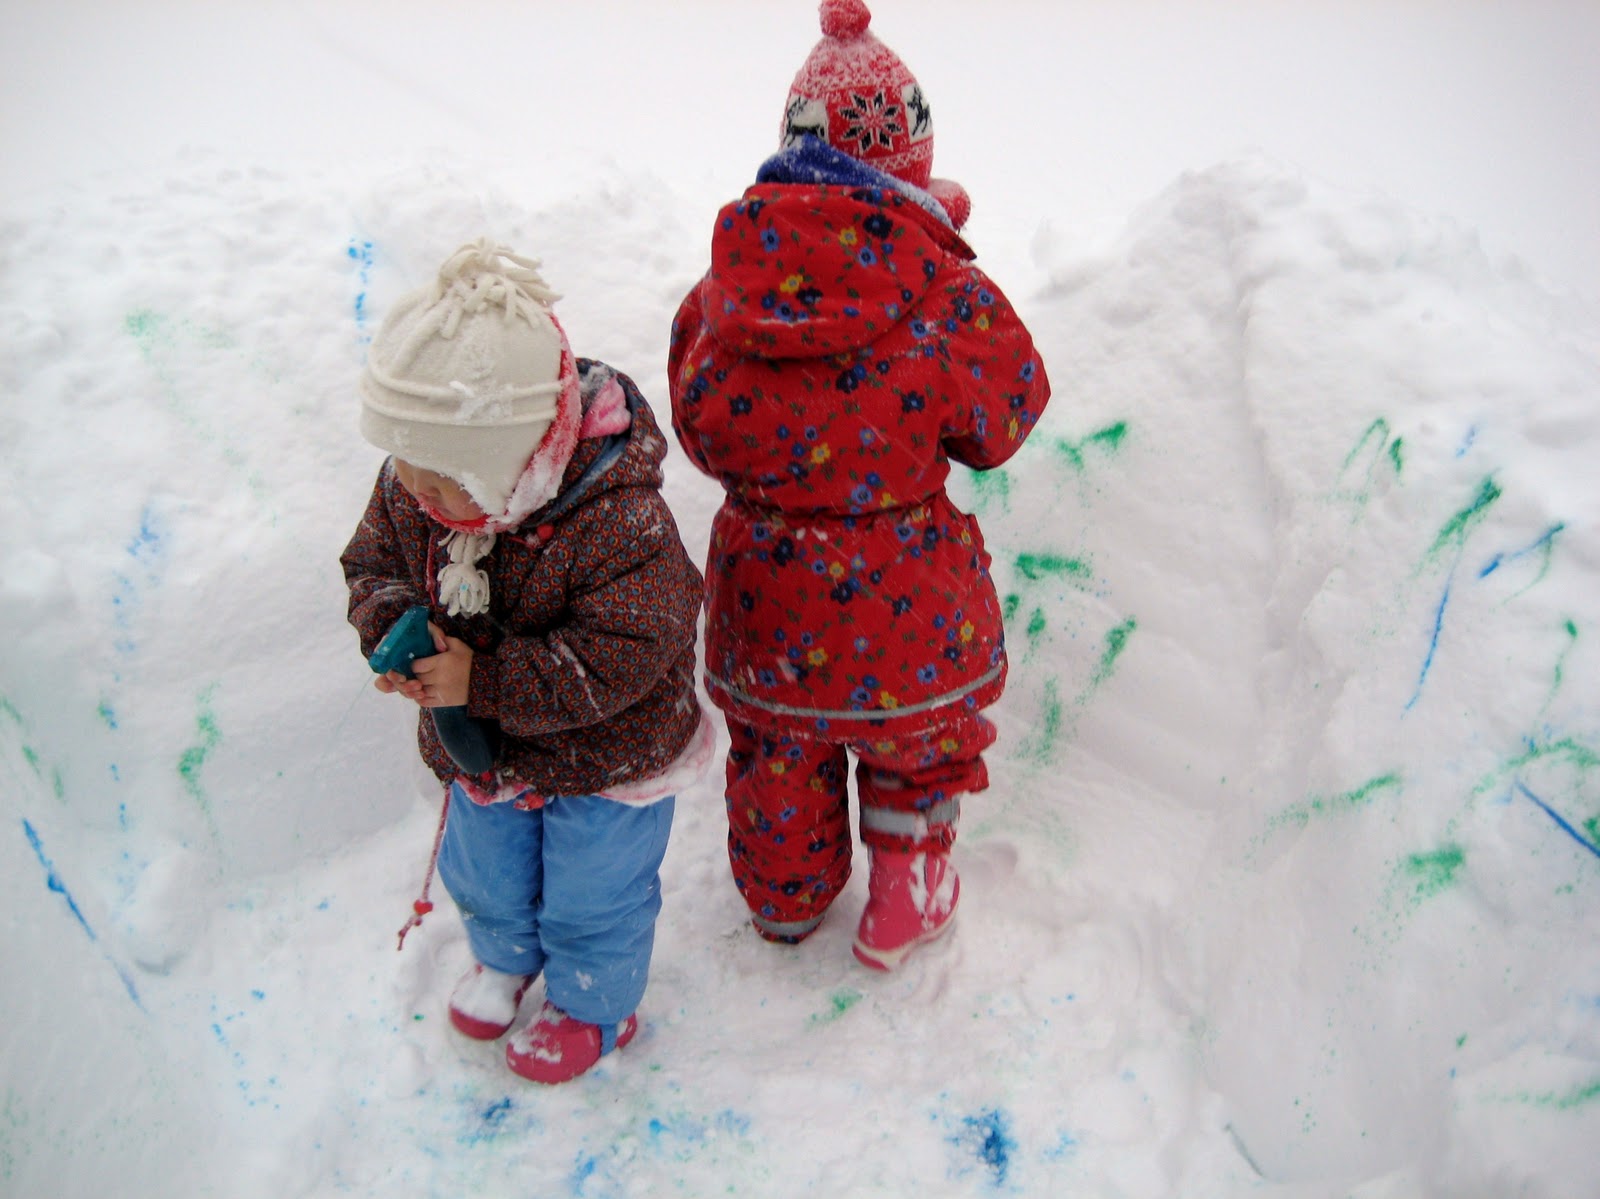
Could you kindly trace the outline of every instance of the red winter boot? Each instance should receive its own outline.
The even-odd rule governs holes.
[[[913,852],[872,848],[868,901],[862,915],[854,947],[855,956],[868,967],[891,971],[916,947],[935,940],[949,929],[959,900],[959,878],[946,852]]]
[[[449,1021],[459,1032],[474,1039],[493,1040],[504,1034],[515,1020],[518,1007],[534,976],[508,974],[475,963],[458,982],[452,993],[449,1005]]]
[[[602,1027],[572,1018],[547,1001],[538,1017],[513,1035],[506,1045],[506,1063],[513,1073],[535,1082],[551,1084],[567,1081],[587,1071],[611,1048],[621,1049],[632,1040],[637,1030],[637,1016],[631,1015],[615,1026],[614,1046],[605,1047]]]

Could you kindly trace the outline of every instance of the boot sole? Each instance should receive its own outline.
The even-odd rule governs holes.
[[[893,971],[911,953],[918,948],[935,942],[946,936],[954,924],[956,914],[953,910],[950,917],[938,927],[894,949],[884,950],[867,945],[858,938],[853,945],[853,952],[858,961],[869,968],[884,972]]]
[[[511,1020],[500,1024],[473,1016],[451,1005],[448,1009],[448,1017],[453,1028],[461,1034],[475,1040],[489,1041],[496,1040],[507,1033],[516,1022],[516,1012],[534,979],[530,976],[513,995],[513,1016]]]
[[[572,1070],[562,1059],[549,1060],[536,1051],[519,1052],[508,1043],[505,1058],[510,1072],[528,1081],[542,1085],[558,1085],[584,1075],[608,1054],[601,1054]],[[615,1053],[630,1044],[639,1029],[636,1015],[631,1015],[619,1025],[616,1040],[611,1052]]]
[[[487,1041],[497,1040],[511,1029],[514,1020],[503,1024],[497,1024],[472,1017],[451,1007],[449,1011],[450,1023],[455,1030],[465,1036],[476,1040]]]

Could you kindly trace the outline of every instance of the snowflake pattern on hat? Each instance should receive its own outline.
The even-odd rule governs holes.
[[[901,118],[903,110],[899,104],[890,102],[881,88],[869,96],[853,90],[849,94],[849,102],[839,108],[839,114],[845,123],[843,138],[853,143],[863,156],[875,149],[892,150],[896,137],[907,131]]]

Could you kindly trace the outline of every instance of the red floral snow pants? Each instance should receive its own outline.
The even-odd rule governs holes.
[[[848,753],[855,754],[861,838],[866,846],[910,850],[946,850],[955,842],[961,793],[982,791],[989,781],[981,753],[995,742],[996,728],[981,713],[956,706],[931,728],[891,736],[829,741],[730,720],[731,745],[727,763],[728,850],[734,879],[752,912],[755,925],[769,940],[798,941],[813,930],[850,877],[852,847],[847,791]]]

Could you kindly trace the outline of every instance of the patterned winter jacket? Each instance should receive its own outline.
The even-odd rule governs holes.
[[[736,719],[849,740],[870,730],[903,731],[945,705],[985,706],[1001,695],[1006,669],[1002,620],[978,523],[953,505],[944,488],[952,460],[983,470],[1006,462],[1032,430],[1050,395],[1047,378],[1028,331],[955,231],[887,177],[870,172],[889,186],[808,182],[759,182],[718,215],[709,272],[684,300],[674,322],[668,365],[674,429],[687,454],[728,493],[714,523],[707,567],[706,673],[712,700]]]
[[[618,373],[633,420],[625,433],[580,441],[556,498],[510,533],[501,534],[482,566],[491,578],[490,611],[481,615],[450,617],[439,600],[437,579],[446,533],[396,481],[391,460],[384,464],[360,525],[340,558],[350,592],[349,615],[366,656],[409,605],[427,603],[434,623],[475,650],[467,713],[497,722],[504,737],[495,775],[474,779],[480,793],[504,793],[508,785],[530,788],[540,796],[597,793],[611,786],[659,775],[687,748],[701,718],[694,680],[697,619],[703,596],[702,578],[682,546],[672,514],[659,492],[666,442],[648,405],[630,380]],[[425,712],[417,725],[420,754],[443,782],[460,774]],[[586,397],[611,368],[582,359],[577,363]]]

